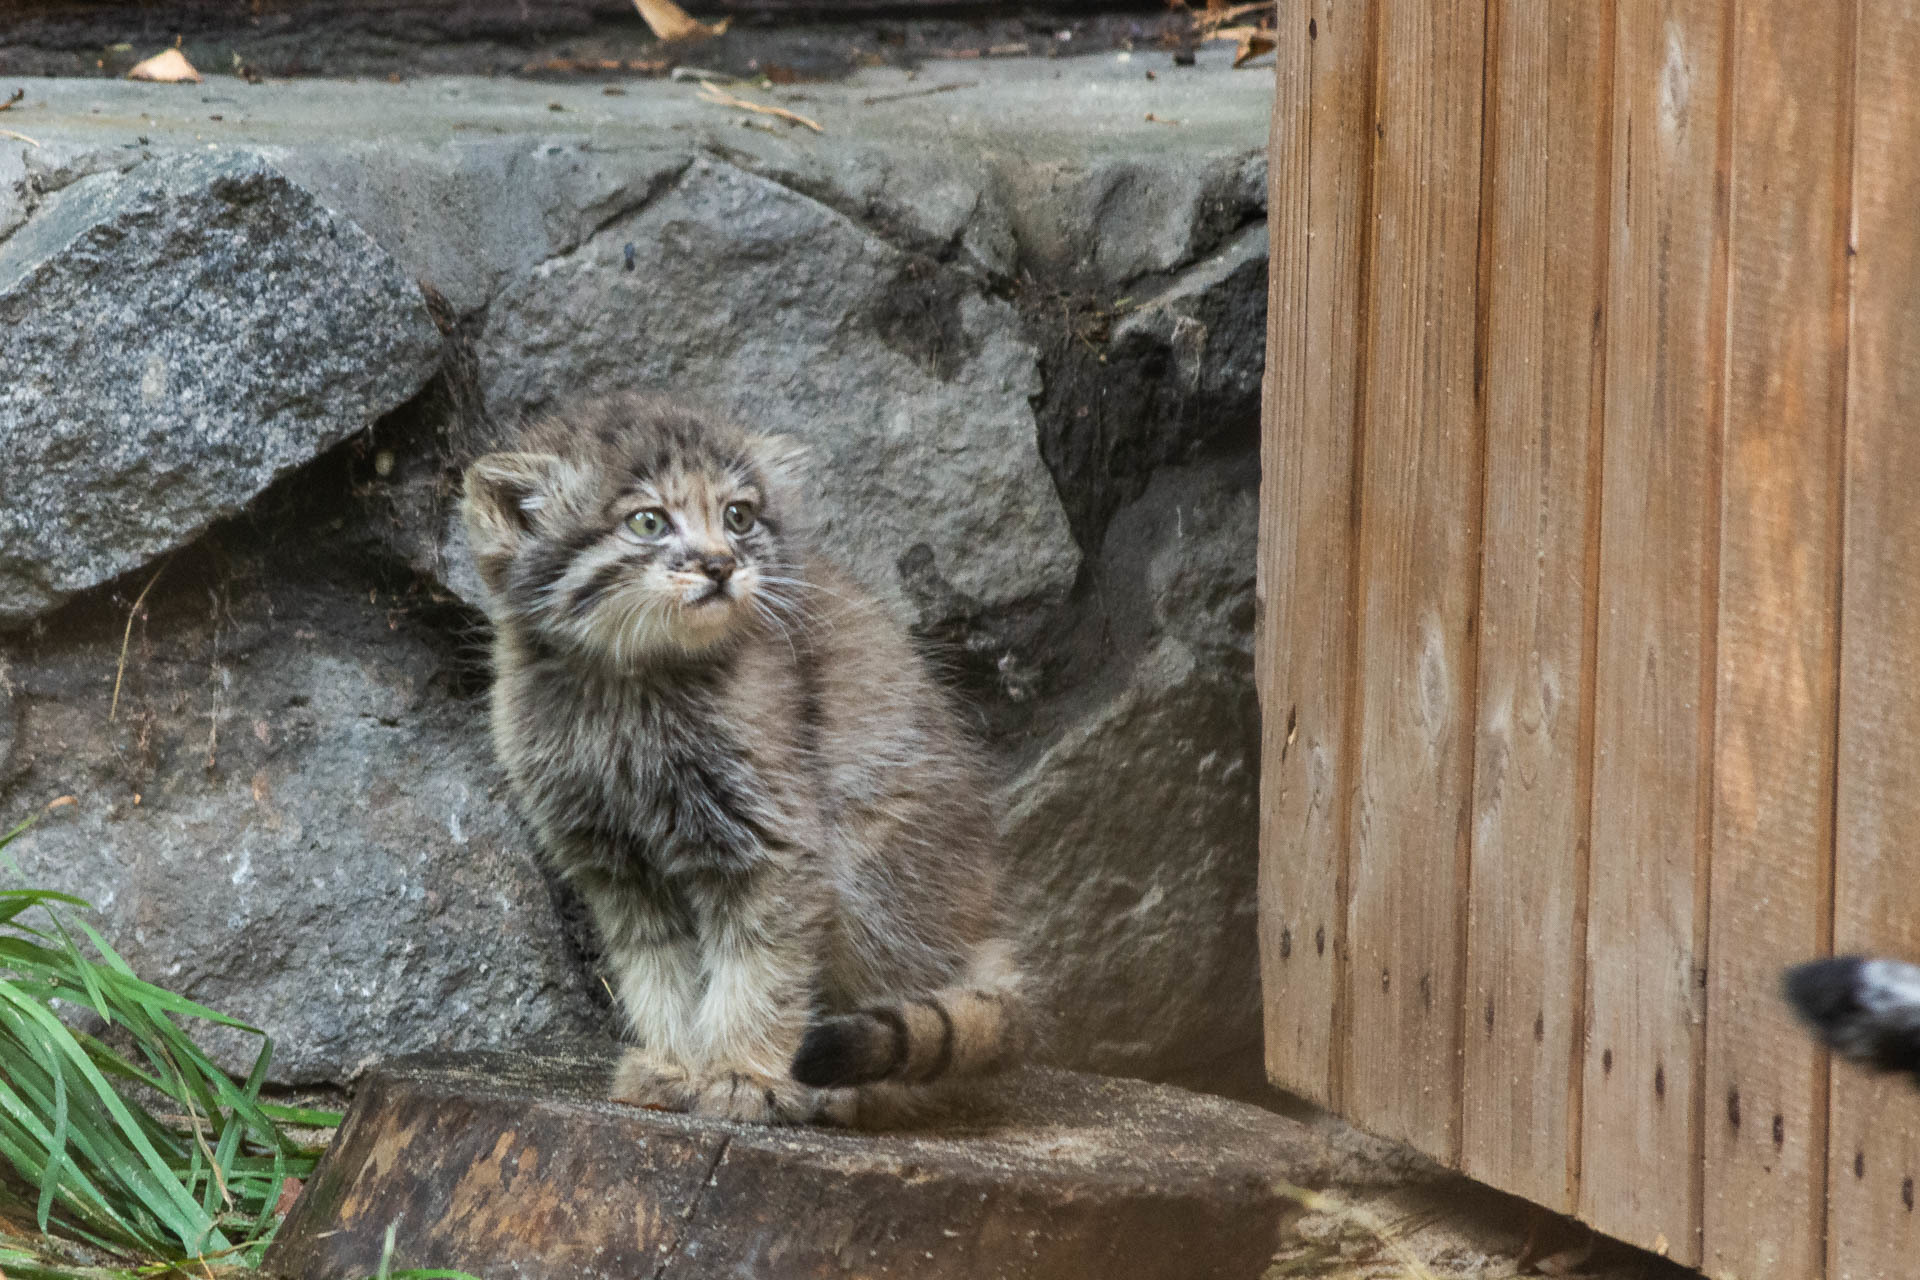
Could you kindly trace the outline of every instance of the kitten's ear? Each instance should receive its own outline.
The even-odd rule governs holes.
[[[782,434],[766,434],[749,437],[748,445],[754,461],[773,484],[788,490],[806,487],[814,462],[814,454],[810,447],[795,437]]]
[[[558,457],[549,454],[504,452],[485,455],[470,465],[465,474],[461,512],[477,557],[508,552],[533,530],[539,513],[553,501],[557,493],[562,463]]]

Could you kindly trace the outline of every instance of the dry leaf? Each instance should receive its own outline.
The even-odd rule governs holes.
[[[716,24],[700,23],[672,0],[634,0],[636,9],[655,36],[665,43],[704,39],[722,34],[730,24],[731,18],[724,18]]]
[[[171,48],[163,52],[138,63],[127,74],[127,79],[164,83],[201,82],[202,76],[188,61],[178,48]]]
[[[283,1180],[277,1199],[274,1212],[278,1215],[283,1216],[290,1212],[303,1186],[301,1179],[286,1176]]]
[[[1265,31],[1249,29],[1241,35],[1232,66],[1236,69],[1257,58],[1273,51],[1277,43],[1272,33]]]

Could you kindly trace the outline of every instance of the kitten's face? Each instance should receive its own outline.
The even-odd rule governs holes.
[[[556,644],[631,669],[665,657],[700,655],[758,627],[780,630],[793,620],[795,575],[783,547],[784,496],[775,486],[781,444],[703,426],[679,434],[643,421],[607,431],[535,433],[528,441],[554,450],[488,455],[469,468],[463,511],[480,572],[492,595],[495,619],[510,618]]]

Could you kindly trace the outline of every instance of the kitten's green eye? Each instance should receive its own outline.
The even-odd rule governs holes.
[[[725,522],[728,529],[736,534],[745,533],[754,526],[756,515],[755,507],[752,503],[744,501],[729,503],[725,511]]]
[[[650,538],[657,537],[668,531],[671,526],[668,516],[662,509],[650,508],[641,511],[630,517],[627,522],[630,529],[640,536]]]

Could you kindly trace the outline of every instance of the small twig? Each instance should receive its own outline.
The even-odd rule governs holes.
[[[979,82],[975,81],[949,83],[927,88],[889,94],[868,96],[862,100],[862,105],[871,106],[883,103],[933,95],[977,86]]]
[[[25,98],[26,91],[23,87],[15,90],[0,106],[0,111],[5,111],[10,109]]]
[[[130,609],[125,629],[117,667],[113,693],[110,705],[109,722],[115,721],[132,627],[148,594],[170,563],[172,556],[168,555],[136,598]]]
[[[24,134],[12,130],[0,129],[0,136],[17,140],[37,148],[41,146],[38,141]]]
[[[815,121],[783,108],[757,103],[738,97],[719,88],[711,82],[702,82],[701,91],[704,98],[719,105],[728,106],[758,114],[773,116],[810,129],[823,135],[825,129]]]

